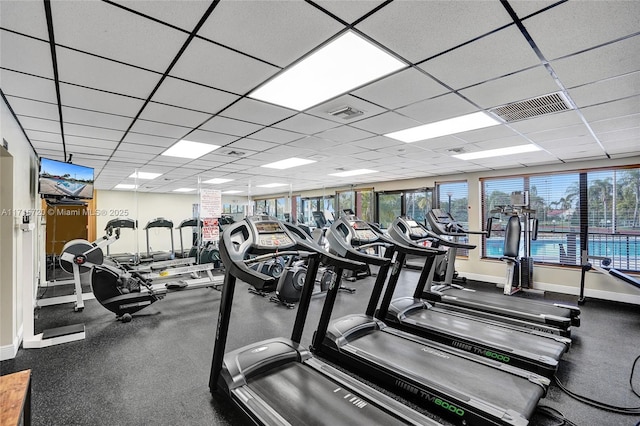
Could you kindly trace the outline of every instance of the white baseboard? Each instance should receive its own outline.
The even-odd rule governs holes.
[[[585,288],[585,296],[588,298],[627,303],[640,305],[640,294],[631,294],[602,290]],[[548,291],[578,296],[581,288],[574,286],[566,286],[555,284],[540,282],[536,281],[534,285],[534,290]],[[463,272],[462,275],[472,280],[482,281],[495,284],[504,284],[504,277],[499,277]]]
[[[0,361],[3,361],[15,358],[17,355],[18,350],[22,342],[23,333],[23,329],[21,326],[18,331],[18,335],[14,337],[12,344],[3,346],[0,346]]]

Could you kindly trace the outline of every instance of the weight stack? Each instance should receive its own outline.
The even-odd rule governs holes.
[[[520,259],[521,271],[521,288],[533,288],[533,258],[529,257],[525,257]]]

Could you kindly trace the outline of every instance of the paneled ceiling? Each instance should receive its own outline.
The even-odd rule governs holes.
[[[62,160],[71,153],[74,163],[95,168],[96,188],[109,190],[121,183],[134,183],[129,176],[136,170],[163,174],[157,179],[141,182],[140,191],[169,192],[181,187],[194,187],[198,179],[225,178],[234,180],[214,187],[258,195],[283,191],[256,187],[266,183],[286,183],[295,191],[374,182],[588,160],[626,157],[640,154],[640,1],[366,1],[187,1],[0,1],[0,6],[0,89],[39,156]],[[257,87],[345,32],[351,30],[400,59],[405,68],[301,112],[247,97]],[[479,111],[561,91],[572,106],[570,110],[407,144],[383,135],[390,132]],[[221,148],[194,160],[159,155],[181,138],[217,145]],[[534,143],[540,151],[469,161],[453,158],[453,154]],[[291,157],[314,159],[315,163],[283,171],[258,166]],[[364,112],[348,120],[328,114],[347,105]],[[375,174],[341,178],[328,174],[362,168],[377,170]]]

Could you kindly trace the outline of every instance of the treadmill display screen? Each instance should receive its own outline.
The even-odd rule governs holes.
[[[363,229],[370,229],[370,227],[366,222],[362,221],[350,221],[349,223],[352,227],[353,228],[358,230]]]
[[[408,226],[411,227],[416,227],[420,226],[416,222],[412,220],[408,220],[407,223]]]
[[[267,233],[282,232],[282,229],[279,223],[275,222],[256,222],[255,225],[258,232],[259,233]]]

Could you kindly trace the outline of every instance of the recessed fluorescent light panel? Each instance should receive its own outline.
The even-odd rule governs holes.
[[[162,175],[162,173],[157,173],[145,172],[137,171],[139,172],[135,172],[128,177],[132,178],[136,178],[140,179],[149,180],[154,179]]]
[[[384,136],[408,143],[469,131],[501,124],[500,122],[482,111],[470,114],[414,127],[407,129],[387,134]]]
[[[300,111],[320,103],[405,67],[406,64],[352,32],[346,33],[324,46],[251,93],[249,97]]]
[[[233,179],[221,178],[214,178],[207,180],[202,182],[202,183],[213,184],[221,184],[233,181]]]
[[[197,190],[194,188],[179,188],[172,191],[176,192],[191,192]]]
[[[228,190],[220,192],[223,194],[236,194],[241,193],[244,191],[238,190]]]
[[[131,189],[135,189],[138,187],[134,184],[118,184],[113,188],[116,189],[124,189],[122,190]]]
[[[161,154],[161,155],[168,156],[193,159],[198,158],[220,147],[215,145],[185,140],[181,140],[175,144]]]
[[[293,157],[287,159],[263,165],[260,167],[279,169],[286,169],[317,162],[314,160],[305,159]]]
[[[286,186],[289,184],[283,183],[269,183],[271,184],[257,185],[257,187],[266,188],[272,188]]]
[[[356,169],[358,170],[353,170],[336,173],[330,174],[330,176],[345,177],[360,175],[373,173],[377,173],[379,171],[367,169]]]
[[[467,153],[453,155],[453,157],[464,160],[470,160],[494,157],[532,152],[542,150],[539,147],[532,144],[528,144],[526,145],[522,145],[503,148],[482,151]]]

